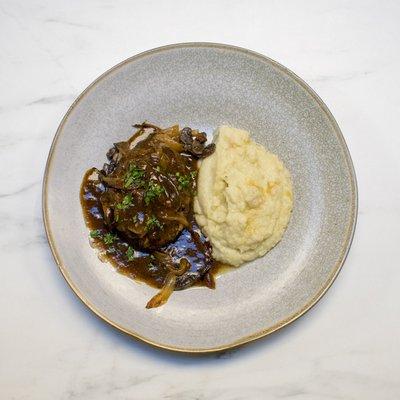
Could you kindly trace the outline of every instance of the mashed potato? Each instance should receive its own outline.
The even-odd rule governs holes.
[[[216,132],[216,150],[212,155],[202,161],[198,178],[198,192],[194,202],[195,217],[198,223],[213,245],[213,255],[216,260],[236,266],[261,256],[265,254],[280,241],[290,218],[292,207],[292,187],[290,174],[276,155],[269,152],[263,147],[251,140],[249,133],[245,131],[226,126],[220,126]]]

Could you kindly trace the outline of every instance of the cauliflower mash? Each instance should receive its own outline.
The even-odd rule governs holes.
[[[235,266],[262,256],[278,243],[282,237],[290,218],[293,198],[291,178],[289,173],[277,156],[269,152],[262,146],[254,142],[247,131],[221,125],[216,132],[216,148],[215,153],[203,160],[199,171],[197,193],[194,203],[195,216],[198,223],[210,240],[213,247],[213,255],[216,260]]]

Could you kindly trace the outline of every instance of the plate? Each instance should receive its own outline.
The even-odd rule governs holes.
[[[115,66],[94,81],[74,102],[59,126],[48,157],[43,187],[43,213],[48,240],[57,264],[68,283],[77,295],[93,312],[118,329],[155,346],[172,350],[188,352],[206,352],[227,349],[264,336],[290,323],[311,308],[329,288],[340,270],[350,246],[355,226],[357,209],[357,193],[355,176],[350,156],[339,127],[325,105],[312,89],[293,73],[273,60],[251,51],[227,45],[204,43],[186,43],[157,48],[132,57]],[[294,209],[288,228],[281,242],[265,256],[219,277],[216,290],[194,288],[174,293],[166,305],[157,309],[147,310],[144,305],[156,290],[119,274],[109,265],[100,261],[88,241],[88,230],[84,224],[79,198],[79,190],[83,174],[90,166],[102,166],[106,152],[112,143],[124,140],[132,134],[132,124],[146,120],[164,127],[177,123],[201,129],[211,134],[217,125],[226,124],[250,131],[254,139],[279,156],[291,172],[294,186]]]

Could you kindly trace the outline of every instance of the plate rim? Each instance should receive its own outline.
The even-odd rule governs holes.
[[[184,353],[209,353],[228,350],[259,339],[279,330],[298,319],[318,303],[335,281],[347,257],[352,243],[357,222],[358,208],[358,192],[357,181],[354,167],[349,150],[339,125],[326,105],[316,92],[301,78],[292,71],[278,62],[264,55],[249,49],[228,44],[209,42],[183,42],[158,47],[139,53],[126,59],[111,67],[99,76],[82,91],[67,110],[58,127],[49,150],[43,177],[42,190],[42,216],[47,240],[56,264],[66,282],[78,298],[98,317],[123,333],[140,340],[157,348]],[[52,157],[65,123],[72,111],[89,91],[104,78],[126,64],[154,54],[180,48],[213,48],[238,52],[256,58],[265,63],[271,64],[294,80],[316,101],[331,123],[342,148],[350,175],[351,193],[351,205],[350,224],[342,250],[332,271],[325,283],[310,301],[309,301],[300,309],[287,318],[280,321],[274,325],[238,339],[233,342],[214,347],[186,348],[156,342],[118,324],[99,311],[96,307],[87,300],[82,292],[76,287],[59,255],[52,235],[48,210],[48,178],[52,163]]]

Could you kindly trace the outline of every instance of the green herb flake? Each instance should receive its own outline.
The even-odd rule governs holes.
[[[102,236],[101,230],[99,229],[95,230],[92,230],[90,233],[90,237],[93,238],[98,238]]]
[[[132,194],[128,193],[130,194],[125,195],[122,202],[117,204],[116,206],[118,209],[125,210],[131,206],[133,198],[132,199]]]
[[[147,230],[151,230],[156,228],[161,229],[163,229],[163,224],[153,215],[147,220],[146,224],[146,228]]]
[[[145,171],[133,164],[130,164],[128,171],[125,175],[124,182],[124,186],[125,188],[138,187],[142,187],[146,184],[144,179]]]
[[[165,191],[164,187],[157,183],[152,181],[150,181],[144,197],[145,203],[147,205],[149,205],[154,199],[158,198],[161,194],[165,192]]]
[[[191,170],[190,175],[193,180],[196,179],[197,175],[197,171],[192,171]]]
[[[191,177],[191,175],[182,175],[178,172],[177,171],[176,175],[178,183],[178,189],[181,190],[188,188],[190,183]]]
[[[106,245],[108,245],[113,244],[115,240],[118,237],[114,234],[110,233],[106,233],[104,236],[103,240]]]
[[[129,246],[126,252],[126,256],[128,261],[133,261],[135,257],[134,256],[134,249],[130,246]]]
[[[155,264],[150,261],[147,266],[150,271],[154,270],[156,268]]]

